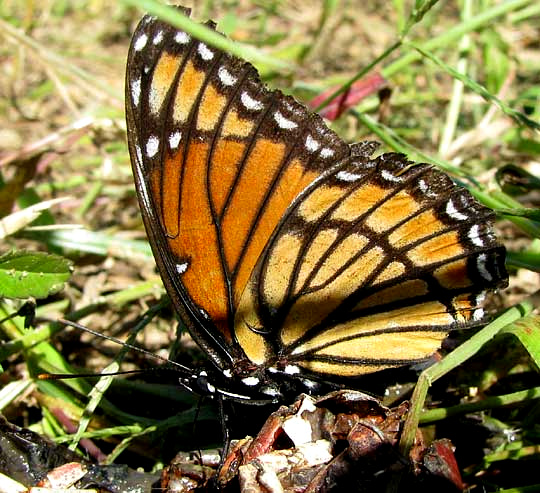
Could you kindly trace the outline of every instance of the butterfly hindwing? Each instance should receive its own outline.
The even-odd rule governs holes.
[[[502,285],[504,277],[504,250],[497,245],[492,232],[493,213],[475,202],[468,192],[455,186],[446,175],[426,165],[413,165],[398,154],[385,154],[373,159],[366,153],[350,157],[349,162],[309,188],[297,199],[279,226],[245,292],[236,318],[235,331],[250,359],[262,365],[277,358],[315,373],[331,375],[354,376],[425,359],[437,349],[450,329],[476,325],[484,321],[483,299],[485,291]],[[272,328],[272,335],[260,331],[262,327]]]

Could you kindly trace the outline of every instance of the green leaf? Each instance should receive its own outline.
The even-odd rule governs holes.
[[[533,120],[523,113],[511,107],[497,97],[492,94],[483,86],[465,75],[460,73],[433,54],[420,46],[413,43],[408,43],[408,45],[415,49],[425,57],[450,74],[454,78],[461,81],[467,88],[483,97],[486,101],[495,105],[505,114],[513,119],[517,123],[528,127],[535,130],[540,130],[540,124]]]
[[[164,5],[155,0],[121,0],[125,4],[132,5],[146,11],[149,14],[157,16],[178,28],[182,29],[197,39],[206,43],[211,46],[225,51],[231,54],[248,60],[255,64],[261,73],[265,71],[263,69],[265,65],[268,69],[285,70],[290,70],[295,68],[284,61],[267,55],[250,45],[241,45],[223,36],[219,33],[191,19],[178,10],[171,6]]]
[[[509,208],[499,208],[495,210],[499,214],[508,216],[525,217],[536,221],[540,221],[540,210],[533,208],[523,208],[519,209]]]
[[[64,284],[71,275],[71,262],[64,258],[56,255],[41,252],[13,251],[0,256],[0,297],[17,298],[44,298],[61,290]]]
[[[489,92],[493,94],[499,93],[502,86],[509,76],[510,67],[509,52],[509,48],[499,33],[495,30],[487,29],[482,33],[483,49],[484,70],[486,78],[486,86]]]
[[[510,324],[499,333],[504,334],[511,334],[518,338],[529,353],[539,369],[540,367],[540,316],[531,314]]]

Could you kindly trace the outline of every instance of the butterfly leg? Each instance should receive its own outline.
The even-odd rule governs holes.
[[[228,426],[228,417],[225,411],[224,406],[225,405],[223,396],[218,394],[217,397],[218,409],[220,421],[222,429],[223,447],[220,460],[219,469],[221,469],[228,454],[230,446],[230,436]]]

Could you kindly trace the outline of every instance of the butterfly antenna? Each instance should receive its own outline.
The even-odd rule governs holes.
[[[57,321],[62,324],[66,325],[91,334],[95,336],[112,342],[145,355],[161,361],[182,371],[183,372],[192,373],[191,369],[181,364],[158,355],[142,348],[120,340],[114,337],[106,335],[84,326],[76,322],[65,319],[58,319]],[[119,372],[119,374],[124,374],[124,372]],[[137,373],[137,370],[132,371]]]
[[[112,376],[132,374],[148,373],[150,371],[154,371],[173,370],[173,368],[152,368],[148,369],[130,370],[114,372],[106,373],[88,373],[66,374],[46,373],[38,374],[37,376],[38,380],[63,380],[77,378],[88,378],[95,377]]]
[[[169,367],[167,368],[153,368],[141,370],[131,370],[106,373],[88,373],[66,374],[44,373],[37,376],[38,380],[58,380],[76,378],[84,378],[121,375],[147,373],[151,371],[175,370],[184,373],[192,374],[192,370],[184,365],[163,357],[139,347],[93,330],[76,322],[62,318],[53,320],[46,317],[39,317],[39,321],[45,322],[56,323],[72,327],[81,331],[89,333],[95,336],[112,342],[131,350],[136,351],[163,362]]]

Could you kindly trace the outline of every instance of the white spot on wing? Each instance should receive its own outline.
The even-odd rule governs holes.
[[[169,137],[169,144],[171,149],[176,149],[178,146],[181,139],[181,133],[180,131],[176,131],[172,133],[171,133]]]
[[[421,192],[422,192],[428,197],[437,197],[438,193],[431,188],[429,186],[424,179],[420,179],[418,182],[418,186]]]
[[[243,378],[242,381],[245,385],[250,386],[254,386],[258,385],[260,381],[258,378],[251,376],[249,377]]]
[[[251,110],[261,110],[263,107],[263,103],[251,97],[248,93],[244,91],[242,93],[240,98],[242,103],[246,109]]]
[[[161,29],[155,36],[152,41],[153,44],[156,45],[160,44],[163,39],[163,32]]]
[[[288,365],[284,368],[284,372],[287,374],[291,375],[298,374],[300,373],[300,369],[295,365]]]
[[[206,61],[212,60],[214,56],[214,52],[209,49],[204,43],[199,43],[197,49],[198,52],[202,59]]]
[[[306,149],[311,152],[314,152],[318,150],[321,144],[310,135],[307,135],[306,139],[305,144]]]
[[[186,272],[188,267],[188,263],[186,262],[179,264],[176,265],[176,269],[179,274],[182,274]]]
[[[393,182],[401,182],[403,181],[403,177],[394,175],[389,171],[384,169],[381,171],[381,175],[385,180]]]
[[[484,241],[480,238],[479,233],[479,225],[473,225],[470,229],[468,233],[468,236],[471,242],[475,245],[480,247],[484,246]]]
[[[141,88],[141,79],[140,77],[132,81],[131,88],[131,92],[133,104],[136,106],[138,106],[140,100]]]
[[[208,392],[210,393],[214,393],[216,389],[215,388],[213,385],[207,382],[206,384]]]
[[[224,376],[228,378],[232,378],[232,373],[230,369],[227,369],[222,372]]]
[[[328,148],[323,148],[320,153],[320,156],[323,158],[328,158],[334,155],[334,151],[332,149]]]
[[[288,130],[296,128],[298,126],[297,123],[293,122],[293,121],[286,118],[278,111],[277,110],[274,114],[274,119],[280,128],[284,129],[288,129]]]
[[[477,258],[477,266],[479,274],[488,282],[493,280],[493,278],[489,271],[487,270],[486,266],[486,262],[487,258],[486,254],[480,254]]]
[[[149,158],[150,158],[154,157],[157,153],[159,149],[159,140],[157,136],[150,136],[147,141],[146,146],[146,153]]]
[[[456,209],[454,204],[452,200],[449,200],[446,207],[446,213],[451,217],[455,219],[460,221],[468,219],[468,216],[460,212]]]
[[[222,84],[226,86],[231,86],[235,84],[237,82],[237,78],[232,75],[225,67],[221,66],[218,70],[218,76]]]
[[[358,180],[362,178],[364,176],[360,174],[356,174],[345,171],[341,171],[336,174],[336,178],[343,181],[348,182],[353,182]]]
[[[134,46],[134,50],[136,51],[140,51],[146,46],[148,39],[148,38],[147,34],[143,33],[136,39]]]
[[[180,31],[178,32],[177,32],[174,38],[175,41],[180,44],[185,44],[189,43],[190,39],[190,37],[186,32]]]

